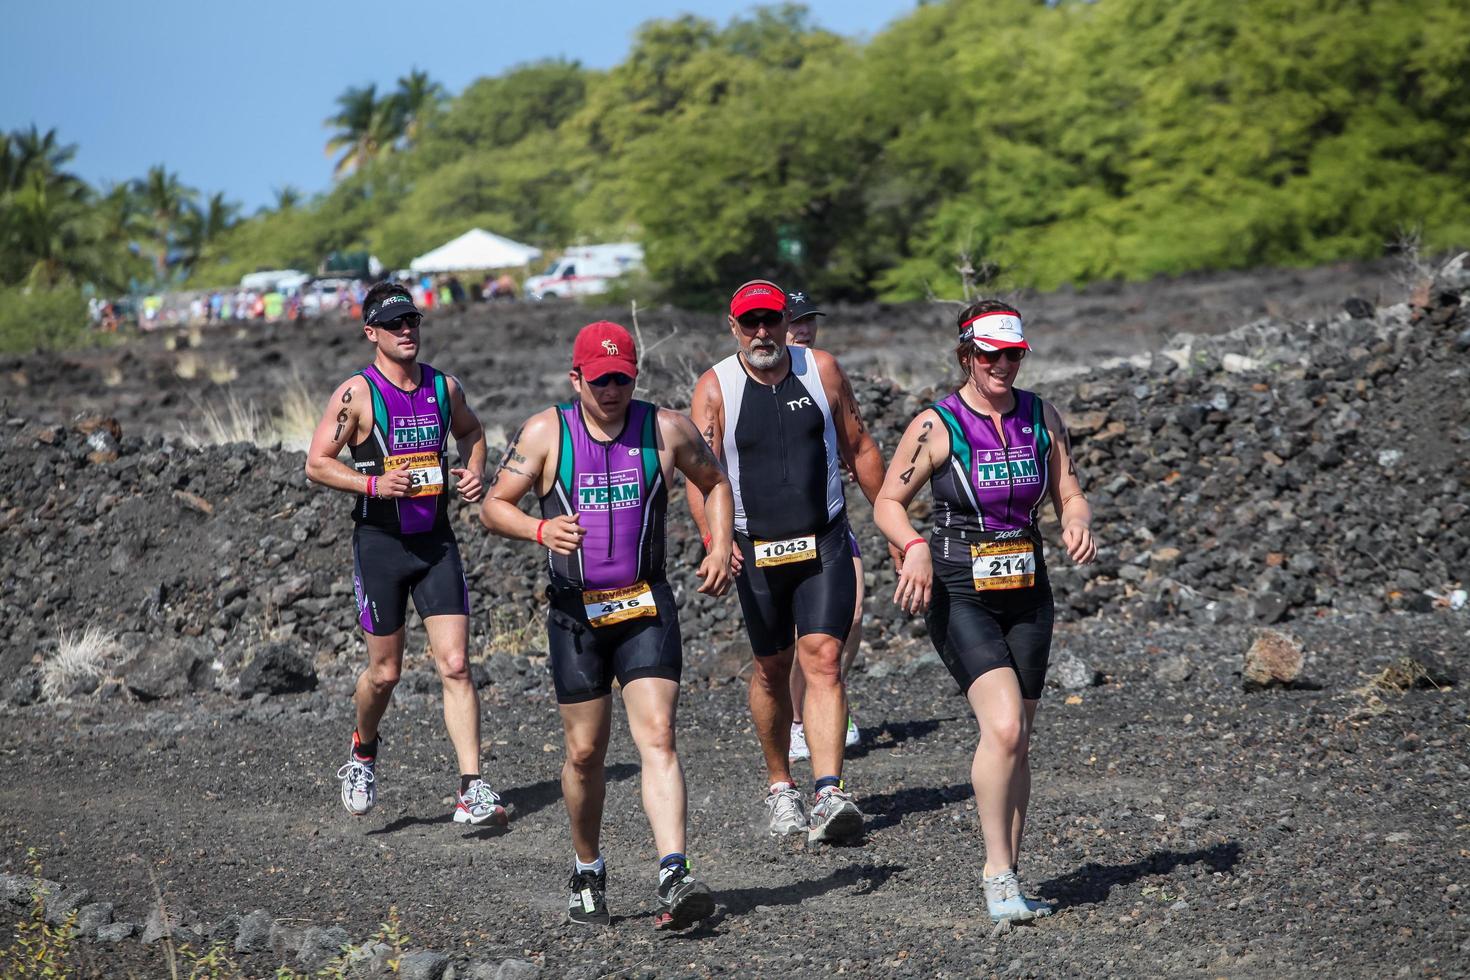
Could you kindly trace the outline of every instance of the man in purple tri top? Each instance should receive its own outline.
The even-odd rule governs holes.
[[[618,324],[599,322],[584,327],[576,338],[569,377],[575,398],[530,417],[509,443],[480,512],[483,525],[503,537],[532,541],[544,548],[550,580],[548,617],[549,661],[567,742],[562,784],[575,852],[566,919],[575,924],[607,925],[606,872],[600,845],[613,680],[617,680],[642,766],[642,799],[659,854],[655,928],[683,928],[712,914],[715,905],[709,888],[692,876],[686,852],[686,789],[673,734],[683,659],[677,607],[665,573],[665,518],[668,490],[677,470],[707,498],[709,549],[698,570],[701,593],[722,596],[731,584],[733,500],[729,482],[688,416],[632,398],[638,363],[633,338]],[[522,513],[518,502],[533,490],[540,502],[540,519]]]
[[[358,616],[367,643],[369,663],[355,686],[356,722],[349,759],[338,771],[342,803],[351,814],[364,815],[375,805],[379,725],[400,675],[405,642],[405,607],[410,594],[424,623],[443,687],[445,720],[461,773],[453,819],[462,823],[507,822],[506,809],[480,773],[479,705],[467,663],[468,593],[457,543],[449,521],[449,475],[456,477],[458,496],[469,504],[480,501],[485,460],[484,432],[458,380],[418,361],[421,314],[404,286],[380,282],[363,299],[364,335],[375,348],[373,363],[341,384],[332,396],[307,452],[306,475],[314,482],[352,495],[354,587]],[[463,467],[447,468],[446,449],[452,434]],[[352,465],[338,459],[350,447]]]

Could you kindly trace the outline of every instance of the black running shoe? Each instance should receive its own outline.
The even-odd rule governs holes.
[[[655,929],[684,929],[713,914],[715,907],[713,896],[708,886],[694,878],[689,872],[688,867],[684,865],[663,877],[656,890],[658,908],[654,920]]]
[[[610,924],[610,914],[605,900],[606,882],[606,872],[579,872],[574,869],[568,884],[570,890],[567,915],[567,921],[575,924],[606,925]]]

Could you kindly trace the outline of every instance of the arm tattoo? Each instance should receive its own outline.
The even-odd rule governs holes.
[[[706,468],[719,469],[719,462],[707,444],[701,441],[696,440],[694,444],[694,461],[695,465]]]
[[[705,443],[709,448],[713,449],[715,442],[715,426],[713,422],[710,422],[703,431],[702,435]]]
[[[865,424],[849,380],[844,374],[842,382],[841,393],[850,413],[857,425],[860,432],[865,431]]]
[[[528,476],[530,475],[511,465],[512,462],[525,463],[527,458],[518,452],[518,444],[525,426],[521,426],[512,437],[506,450],[492,477],[490,485],[495,486],[498,482],[501,472],[506,470],[519,475]]]
[[[334,436],[334,441],[341,442],[344,430],[349,419],[349,411],[344,407],[339,412],[337,416],[337,424]],[[346,396],[344,396],[344,401],[346,400]]]
[[[1068,474],[1074,478],[1079,478],[1071,448],[1069,431],[1064,427],[1061,434],[1063,451],[1066,456],[1068,465]]]
[[[343,404],[349,404],[352,400],[352,392],[350,388],[345,390],[342,396],[341,400]]]

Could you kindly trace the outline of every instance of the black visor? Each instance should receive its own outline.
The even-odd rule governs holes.
[[[395,293],[385,297],[364,311],[364,325],[375,325],[388,322],[407,315],[422,315],[408,295]]]

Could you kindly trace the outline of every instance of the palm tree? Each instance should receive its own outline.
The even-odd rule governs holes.
[[[184,254],[179,260],[191,267],[203,257],[208,246],[235,223],[239,210],[239,205],[225,200],[223,192],[217,192],[208,198],[203,207],[190,205],[186,209],[181,223],[182,231],[178,241]]]
[[[423,125],[438,109],[446,97],[446,93],[440,84],[431,80],[427,72],[415,68],[406,76],[399,78],[396,96],[400,103],[404,119],[404,134],[409,143],[416,139]]]
[[[395,144],[404,134],[406,123],[401,99],[394,94],[378,99],[375,83],[364,87],[351,87],[336,100],[341,111],[324,121],[327,126],[336,128],[325,146],[328,155],[343,151],[333,168],[337,177],[360,168],[384,152],[391,152]]]
[[[160,281],[164,279],[169,264],[171,249],[178,239],[185,213],[197,197],[197,191],[182,184],[177,174],[168,172],[163,165],[154,165],[137,185],[137,193],[152,221],[151,231],[155,246],[155,271]]]
[[[275,211],[284,212],[294,209],[302,199],[301,192],[293,186],[285,185],[275,190]]]
[[[18,190],[24,185],[30,173],[39,173],[49,182],[80,184],[80,179],[61,170],[76,155],[76,144],[60,144],[54,127],[43,135],[33,123],[28,131],[18,130],[0,137],[0,192]]]

